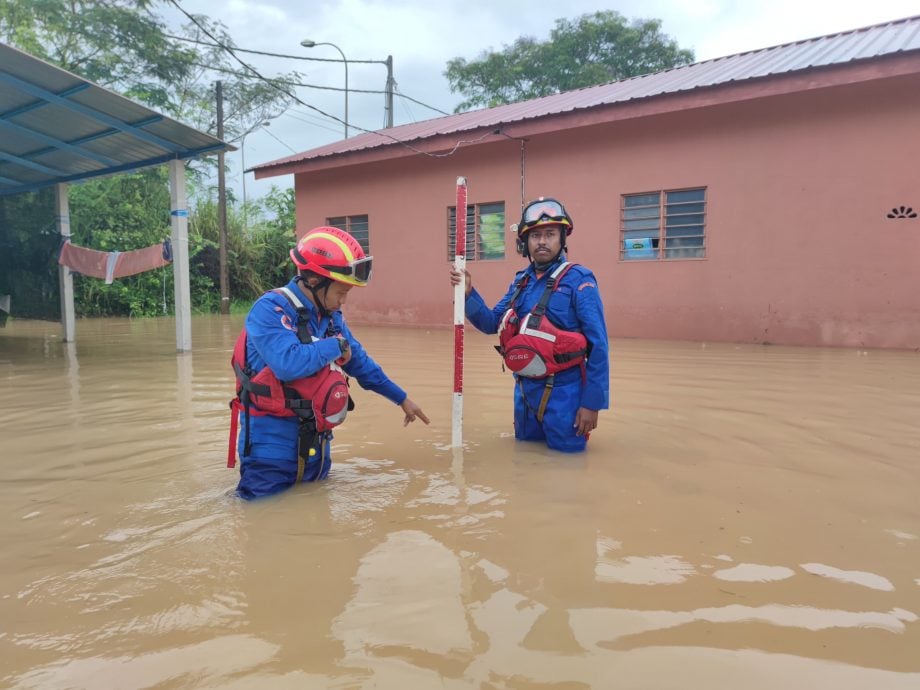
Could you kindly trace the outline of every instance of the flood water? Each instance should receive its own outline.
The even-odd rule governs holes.
[[[248,504],[232,496],[238,475],[225,467],[232,376],[227,362],[243,317],[194,317],[192,354],[176,355],[174,323],[169,319],[77,321],[77,344],[63,344],[59,324],[11,320],[0,333],[0,687],[17,689],[112,688],[386,688],[579,689],[920,688],[920,353],[618,340],[613,343],[612,403],[582,456],[562,456],[512,438],[511,377],[503,373],[489,337],[467,331],[464,450],[450,450],[453,331],[353,326],[360,340],[433,420],[403,428],[400,408],[358,388],[357,409],[337,432],[330,479]]]

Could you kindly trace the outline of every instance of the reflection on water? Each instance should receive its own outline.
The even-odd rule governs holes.
[[[0,334],[0,398],[4,567],[0,573],[0,686],[14,688],[601,688],[631,686],[653,688],[920,688],[920,504],[915,498],[920,472],[920,357],[917,353],[625,341],[614,343],[613,412],[603,413],[586,455],[565,458],[511,437],[511,385],[485,335],[467,334],[464,450],[449,449],[453,332],[355,327],[370,352],[430,415],[433,425],[402,427],[400,410],[378,397],[356,389],[358,409],[337,433],[334,468],[327,483],[300,486],[279,497],[244,505],[231,495],[237,476],[226,468],[230,352],[242,317],[199,317],[194,320],[194,352],[176,355],[172,320],[79,321],[76,344],[62,344],[59,325],[13,321]]]

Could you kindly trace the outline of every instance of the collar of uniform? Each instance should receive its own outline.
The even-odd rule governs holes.
[[[555,270],[562,262],[566,261],[565,251],[563,249],[556,258],[543,271],[537,272],[535,263],[531,262],[527,270],[537,279],[539,279]]]
[[[304,305],[308,312],[310,325],[320,332],[328,329],[330,325],[335,323],[334,316],[336,312],[332,312],[323,317],[318,309],[307,295],[302,286],[301,281],[295,277],[288,283],[287,287],[295,293]]]
[[[300,281],[295,277],[288,283],[286,287],[291,290],[311,313],[317,312],[317,309],[308,295],[303,288]]]

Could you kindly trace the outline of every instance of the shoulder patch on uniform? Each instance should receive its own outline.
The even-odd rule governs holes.
[[[279,309],[279,311],[282,311],[281,324],[284,328],[293,332],[295,329],[291,319],[288,315],[283,313],[283,311]]]
[[[593,282],[588,281],[583,283],[578,286],[577,290],[580,291],[586,288],[595,288],[596,290],[596,284]]]

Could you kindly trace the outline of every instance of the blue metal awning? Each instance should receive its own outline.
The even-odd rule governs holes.
[[[10,46],[0,43],[0,196],[30,191],[58,183],[71,182],[164,163],[170,160],[187,159],[235,149],[223,141],[160,114],[144,106]]]

